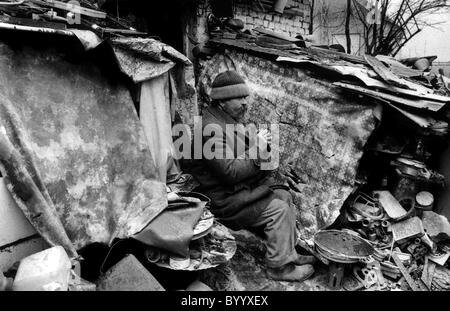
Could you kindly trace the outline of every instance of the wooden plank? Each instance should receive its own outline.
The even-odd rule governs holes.
[[[385,81],[399,87],[408,88],[409,90],[410,86],[405,81],[394,74],[389,68],[384,65],[381,61],[374,57],[369,55],[365,55],[364,57],[367,62],[372,69]]]
[[[385,93],[350,84],[339,82],[335,82],[334,85],[335,85],[372,97],[376,99],[383,99],[392,102],[408,106],[413,108],[430,110],[431,111],[436,112],[440,110],[446,106],[446,103],[434,101],[419,99],[414,100]]]
[[[287,35],[280,33],[275,32],[265,29],[261,27],[258,27],[254,29],[253,30],[263,34],[268,35],[272,37],[284,40],[291,42],[298,42],[303,40],[293,37],[291,37]]]

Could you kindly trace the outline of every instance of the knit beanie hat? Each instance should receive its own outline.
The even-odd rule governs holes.
[[[212,100],[220,100],[238,98],[248,96],[250,95],[250,91],[243,78],[235,71],[226,71],[219,74],[215,79],[212,85],[212,88],[210,96]]]

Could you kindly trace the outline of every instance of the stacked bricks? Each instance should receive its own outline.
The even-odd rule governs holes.
[[[236,3],[235,10],[235,18],[243,20],[247,29],[252,29],[258,27],[263,27],[269,30],[285,34],[294,37],[299,34],[304,35],[308,33],[308,31],[310,20],[310,11],[309,0],[289,0],[287,7],[296,7],[298,11],[295,15],[286,13],[282,15],[272,12],[263,12],[256,4],[242,3]]]

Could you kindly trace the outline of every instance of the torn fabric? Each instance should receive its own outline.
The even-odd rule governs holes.
[[[156,179],[157,174],[147,142],[128,90],[124,85],[103,75],[96,65],[86,60],[75,63],[66,61],[63,56],[50,49],[37,50],[26,47],[14,51],[7,45],[0,43],[0,123],[4,128],[0,134],[0,148],[2,169],[8,188],[26,216],[43,238],[52,245],[62,245],[71,256],[75,256],[77,249],[94,242],[109,243],[115,238],[125,238],[139,232],[167,206],[166,186]]]

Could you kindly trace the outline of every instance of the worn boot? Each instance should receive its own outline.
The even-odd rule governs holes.
[[[306,264],[307,265],[298,266],[292,263],[290,263],[280,268],[267,268],[267,275],[271,278],[275,280],[284,281],[294,281],[301,282],[307,279],[314,274],[314,269],[312,265]]]
[[[292,262],[296,265],[298,265],[313,264],[317,261],[315,257],[313,256],[301,255],[299,254],[295,260]]]

